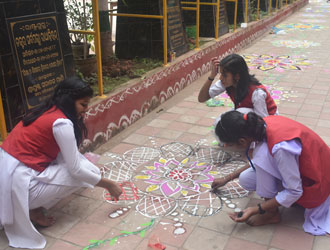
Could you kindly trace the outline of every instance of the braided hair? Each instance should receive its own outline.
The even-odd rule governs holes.
[[[241,137],[249,137],[256,141],[261,141],[266,138],[265,123],[263,119],[255,113],[251,112],[245,115],[237,111],[231,111],[224,113],[221,117],[220,121],[217,123],[215,131],[216,134],[222,142],[227,143],[237,143]]]
[[[259,81],[252,75],[249,74],[249,70],[247,65],[243,57],[237,54],[231,54],[223,58],[220,62],[220,66],[225,75],[228,72],[232,73],[234,77],[237,73],[239,75],[239,79],[235,88],[231,86],[226,89],[228,94],[229,91],[234,91],[234,101],[235,107],[245,98],[248,93],[249,87],[252,84],[256,85],[260,85]]]
[[[24,126],[28,126],[41,116],[45,112],[53,107],[54,105],[62,111],[66,116],[73,123],[75,136],[78,147],[82,141],[82,138],[87,136],[87,130],[83,121],[83,117],[79,118],[78,117],[75,105],[75,101],[82,98],[89,97],[93,97],[93,91],[91,87],[81,79],[76,76],[67,78],[59,84],[55,89],[52,97],[31,112],[24,117],[22,121]]]

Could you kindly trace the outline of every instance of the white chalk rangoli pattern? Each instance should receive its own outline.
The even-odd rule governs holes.
[[[199,161],[203,161],[214,164],[223,164],[229,160],[231,158],[229,154],[223,151],[221,151],[217,148],[209,147],[200,147],[196,153],[196,156]]]
[[[278,56],[272,55],[265,54],[261,55],[243,55],[244,58],[247,64],[250,69],[258,69],[264,71],[272,70],[275,69],[296,70],[301,70],[311,65],[312,64],[307,58],[299,57],[291,57],[287,55],[282,55]]]
[[[104,199],[109,203],[113,204],[114,205],[130,205],[135,203],[139,200],[142,195],[134,184],[135,183],[129,182],[123,182],[119,184],[122,190],[122,193],[118,200],[115,199],[111,197],[111,196],[108,192],[104,190],[103,195]]]
[[[146,195],[141,199],[140,199],[136,207],[136,210],[143,215],[147,217],[154,218],[166,216],[172,213],[176,209],[178,205],[175,199],[168,198],[159,196]]]
[[[320,46],[320,43],[315,42],[311,41],[303,40],[274,40],[276,41],[272,41],[272,44],[277,47],[281,47],[296,48],[307,48],[311,47]]]
[[[204,147],[199,147],[200,143],[196,143],[195,148],[187,144],[174,142],[160,146],[159,148],[138,147],[128,151],[123,154],[122,161],[118,161],[119,156],[113,161],[106,163],[104,169],[105,177],[115,181],[121,182],[121,186],[123,193],[117,202],[105,191],[103,196],[106,201],[112,204],[117,205],[126,206],[135,204],[135,209],[144,216],[154,218],[168,216],[174,212],[180,210],[190,215],[199,216],[210,216],[219,212],[225,203],[230,208],[236,208],[235,204],[231,203],[231,198],[243,197],[247,195],[248,191],[244,190],[237,182],[229,183],[217,192],[211,192],[211,184],[215,178],[223,177],[246,165],[246,162],[236,159],[219,148],[202,146]]]
[[[278,86],[277,83],[269,85],[266,85],[263,82],[265,81],[266,83],[266,80],[262,80],[264,81],[262,82],[271,96],[274,100],[277,105],[282,101],[294,102],[294,98],[298,97],[297,96],[296,94],[297,92],[286,88],[281,86]],[[221,94],[212,98],[206,102],[206,105],[210,107],[221,106],[234,107],[233,103],[228,95],[225,92]]]
[[[190,196],[185,198],[179,202],[180,206],[181,209],[187,213],[191,215],[204,217],[207,216],[211,216],[217,213],[221,210],[222,206],[222,201],[218,196],[211,192],[205,192],[194,196]]]
[[[115,161],[104,164],[103,173],[104,177],[114,181],[117,182],[121,182],[128,181],[130,180],[132,176],[132,172],[136,170],[137,164],[133,162],[127,161]]]
[[[160,147],[160,150],[163,156],[167,158],[169,158],[177,156],[182,157],[186,157],[190,155],[194,152],[193,148],[189,145],[183,143],[173,142],[168,144],[167,144]]]
[[[227,183],[224,187],[219,188],[216,192],[216,193],[222,197],[231,198],[231,199],[243,197],[247,195],[248,195],[249,192],[240,186],[237,179]]]
[[[310,19],[306,18],[302,20],[301,21],[301,22],[308,23],[325,23],[328,21],[321,19]],[[307,17],[309,17],[308,15]]]
[[[133,161],[131,162],[143,163],[160,156],[160,151],[152,148],[146,147],[140,147],[131,150],[124,153],[123,158],[126,160]]]
[[[217,172],[215,167],[202,162],[203,163],[193,162],[189,162],[189,159],[187,158],[180,162],[174,159],[166,160],[162,158],[158,161],[154,162],[153,166],[143,166],[138,174],[133,177],[136,180],[144,180],[143,186],[140,186],[140,190],[149,193],[166,197],[174,197],[177,199],[181,199],[186,196],[199,194],[206,191],[211,188],[211,184],[214,180],[214,176]],[[140,182],[137,182],[139,187]],[[144,187],[146,183],[148,186]]]

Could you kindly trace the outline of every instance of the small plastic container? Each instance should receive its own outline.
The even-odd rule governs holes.
[[[156,235],[152,235],[149,240],[148,245],[149,248],[156,250],[165,250],[166,248],[165,246],[160,243],[160,239]]]

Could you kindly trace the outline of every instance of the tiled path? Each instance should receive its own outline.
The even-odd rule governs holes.
[[[107,165],[111,169],[112,177],[121,181],[132,180],[139,189],[147,192],[134,194],[136,189],[130,187],[131,182],[125,184],[127,201],[114,205],[104,201],[102,188],[82,190],[57,204],[51,211],[57,219],[57,223],[52,227],[39,230],[48,238],[47,250],[65,249],[70,250],[82,249],[90,244],[90,240],[94,240],[94,247],[84,249],[104,249],[145,250],[151,237],[158,237],[167,250],[212,250],[216,249],[233,250],[330,250],[330,236],[314,237],[302,231],[303,209],[295,207],[281,210],[282,220],[281,224],[258,227],[251,227],[245,224],[235,224],[227,217],[227,212],[233,210],[232,206],[243,208],[249,204],[256,204],[260,198],[251,193],[245,198],[220,200],[208,191],[210,182],[201,182],[216,175],[226,174],[237,162],[219,170],[212,163],[212,159],[218,162],[219,156],[210,154],[210,147],[214,146],[214,138],[210,127],[218,114],[231,108],[226,106],[210,107],[197,102],[197,93],[207,77],[206,76],[194,83],[154,111],[121,133],[96,151],[101,157],[98,163]],[[286,20],[274,32],[278,34],[268,34],[249,47],[239,52],[250,62],[251,72],[269,88],[273,95],[277,99],[280,113],[305,124],[317,132],[330,145],[330,89],[330,5],[324,1],[312,3]],[[155,176],[160,175],[162,170],[175,166],[179,164],[186,170],[184,174],[171,171],[159,182]],[[0,230],[0,250],[9,249],[4,233]],[[194,196],[184,184],[200,188]],[[216,99],[214,103],[224,102],[227,106],[226,99]],[[102,240],[105,244],[96,247],[97,240]],[[154,184],[146,184],[146,179],[153,180]],[[170,161],[174,154],[178,162]],[[188,156],[192,148],[197,152]],[[168,144],[172,142],[180,142],[185,144]],[[172,186],[179,182],[183,186]],[[164,195],[159,197],[161,189]],[[222,204],[221,212],[217,211]],[[135,204],[132,200],[139,199]],[[159,156],[160,148],[163,154]],[[180,181],[174,179],[182,177]]]

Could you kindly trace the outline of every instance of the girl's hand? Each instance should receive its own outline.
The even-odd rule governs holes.
[[[119,184],[116,183],[111,181],[113,183],[109,183],[109,184],[106,188],[109,192],[110,194],[116,201],[119,200],[119,196],[122,194],[122,190]]]
[[[211,187],[212,189],[216,189],[225,185],[230,181],[225,177],[221,177],[223,178],[218,178],[214,179],[211,185]]]
[[[238,222],[245,222],[252,216],[258,213],[258,209],[257,211],[255,207],[249,207],[247,208],[241,212],[235,213],[228,213],[229,216],[233,221]]]
[[[210,76],[211,78],[215,78],[215,76],[219,73],[218,70],[220,63],[220,61],[215,57],[211,59],[211,72]]]
[[[113,181],[106,178],[101,178],[101,179],[98,184],[95,185],[106,189],[107,189],[111,196],[116,200],[118,200],[120,195],[122,194],[122,191],[120,185]]]

